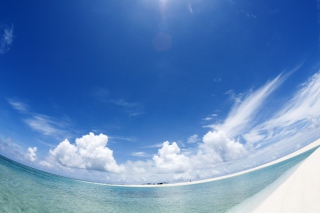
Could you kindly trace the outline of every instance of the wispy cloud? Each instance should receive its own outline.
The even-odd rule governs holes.
[[[191,4],[189,2],[188,7],[188,9],[191,14],[193,14],[193,9]]]
[[[275,90],[280,86],[287,76],[280,75],[267,83],[255,91],[251,91],[248,95],[242,97],[239,102],[235,102],[235,104],[224,121],[211,126],[213,129],[203,136],[202,141],[198,143],[197,149],[192,151],[184,152],[175,141],[171,144],[167,141],[152,147],[158,147],[158,154],[154,155],[151,161],[139,162],[139,169],[144,172],[152,171],[157,174],[168,173],[176,173],[170,178],[183,180],[186,178],[206,178],[218,175],[234,172],[249,165],[254,166],[259,165],[294,151],[298,148],[307,144],[320,137],[320,72],[311,77],[306,83],[300,85],[299,89],[287,103],[283,107],[273,109],[272,117],[266,120],[259,120],[261,114],[264,114],[265,104],[268,99]],[[198,139],[198,135],[193,135],[189,138],[189,142],[193,142]],[[229,170],[224,170],[226,165],[238,165],[236,166],[228,166]],[[130,166],[137,166],[135,162],[131,162]],[[197,171],[201,170],[202,176]]]
[[[144,105],[138,102],[130,102],[126,100],[121,98],[119,99],[111,98],[108,90],[101,88],[97,88],[93,91],[92,95],[95,99],[99,101],[104,103],[111,104],[118,106],[120,108],[130,116],[135,117],[144,114]]]
[[[51,117],[39,114],[36,114],[31,117],[27,119],[24,119],[24,122],[32,129],[44,135],[49,136],[60,135],[63,131],[64,130],[60,130],[58,127],[60,124],[52,119]]]
[[[13,42],[13,26],[12,24],[11,28],[6,28],[0,31],[0,54],[3,54],[9,50]]]
[[[147,146],[143,146],[142,148],[161,148],[163,144],[161,143],[157,143],[159,144],[155,144]]]
[[[24,123],[28,125],[31,129],[46,136],[52,136],[57,137],[64,136],[65,138],[66,131],[64,130],[69,124],[70,123],[64,120],[65,119],[58,120],[52,117],[45,115],[33,112],[29,109],[28,105],[23,102],[12,99],[8,99],[8,103],[16,110],[21,113],[22,113],[25,118],[22,119]]]
[[[251,129],[245,136],[246,139],[252,143],[263,143],[261,144],[270,143],[279,140],[283,138],[289,137],[300,132],[317,128],[320,128],[320,71],[311,77],[308,81],[301,85],[297,92],[293,96],[273,117]]]
[[[115,136],[109,136],[109,139],[112,140],[119,140],[124,141],[135,142],[137,139],[133,137],[129,137]]]
[[[218,130],[222,130],[227,133],[228,137],[233,137],[251,128],[254,124],[253,120],[258,111],[273,91],[274,92],[281,84],[285,78],[281,74],[274,79],[266,84],[262,87],[256,91],[252,92],[248,95],[242,100],[237,101],[231,110],[229,114],[223,123],[224,124],[212,125],[211,127]]]
[[[212,114],[202,119],[204,121],[209,121],[213,119],[218,116],[218,114],[214,114],[216,113]]]
[[[190,136],[187,141],[189,143],[196,143],[200,141],[200,139],[198,135],[197,134],[193,134],[195,135]]]
[[[136,116],[140,116],[138,115],[144,114],[143,109],[144,108],[142,104],[134,102],[127,102],[126,100],[122,99],[119,99],[115,100],[110,100],[109,102],[116,105],[124,108],[125,112],[126,112],[131,116],[135,117]]]
[[[137,157],[150,157],[150,155],[144,152],[132,152],[131,155]]]
[[[22,113],[26,113],[28,112],[28,108],[27,104],[26,104],[22,102],[16,101],[13,99],[8,99],[8,102],[13,108]]]
[[[22,161],[23,161],[25,156],[24,155],[21,147],[14,142],[13,141],[11,138],[3,138],[1,135],[0,138],[0,153],[5,156],[16,160],[21,162]]]

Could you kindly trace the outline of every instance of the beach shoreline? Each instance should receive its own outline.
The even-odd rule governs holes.
[[[273,212],[274,213],[281,213],[285,212],[296,213],[306,212],[311,213],[316,212],[320,212],[320,163],[320,148],[317,148],[310,156],[303,161],[286,172],[275,181],[264,189],[228,211],[228,213],[246,212],[263,213]]]

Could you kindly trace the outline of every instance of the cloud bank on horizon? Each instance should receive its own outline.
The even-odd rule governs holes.
[[[198,134],[193,135],[188,139],[188,143],[196,143],[196,149],[185,151],[175,142],[165,141],[152,158],[141,161],[128,161],[121,164],[117,163],[112,151],[108,146],[108,135],[102,134],[96,135],[92,132],[77,139],[71,144],[67,138],[51,150],[45,159],[38,159],[36,153],[38,147],[28,148],[25,157],[36,165],[51,168],[57,167],[62,168],[71,168],[101,171],[110,173],[115,177],[109,182],[138,182],[149,180],[157,174],[169,181],[183,181],[191,179],[200,179],[212,177],[216,175],[234,171],[221,170],[223,165],[242,162],[240,169],[246,169],[246,161],[254,159],[256,166],[286,154],[306,145],[319,137],[320,119],[320,72],[317,72],[306,81],[299,86],[295,94],[275,111],[266,119],[262,121],[258,119],[265,110],[266,103],[271,97],[272,93],[276,91],[287,78],[281,74],[255,91],[251,91],[240,100],[236,101],[225,120],[221,122],[210,125],[210,129],[199,141]],[[26,122],[31,128],[43,134],[48,134],[50,129],[55,129],[54,124],[49,117],[43,116],[38,120],[39,115],[31,113],[32,122]],[[28,114],[27,104],[9,99],[11,106],[19,112]],[[33,122],[38,122],[43,129],[37,128]],[[135,179],[129,179],[134,174]],[[278,155],[274,156],[275,149]]]

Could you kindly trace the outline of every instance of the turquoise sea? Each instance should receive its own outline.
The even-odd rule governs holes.
[[[68,212],[148,212],[146,213],[156,212],[225,212],[238,204],[254,195],[269,185],[285,172],[292,168],[310,155],[316,149],[313,149],[290,159],[268,167],[241,175],[216,181],[192,185],[165,187],[150,188],[140,187],[136,188],[96,184],[84,182],[54,175],[37,170],[17,163],[0,155],[0,212]]]

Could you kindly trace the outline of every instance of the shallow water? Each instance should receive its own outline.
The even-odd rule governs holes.
[[[265,168],[241,175],[216,181],[192,185],[152,188],[135,188],[95,184],[83,182],[50,174],[43,172],[21,165],[0,155],[0,212],[149,212],[225,212],[258,192],[269,185],[286,171],[296,165],[310,155],[315,149],[309,151],[295,157],[271,166]]]

